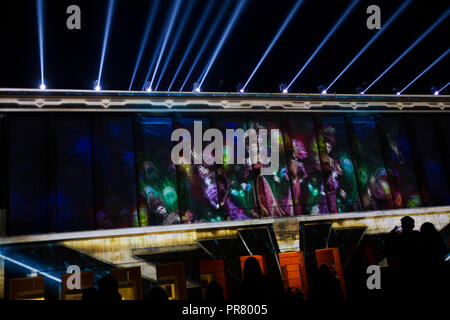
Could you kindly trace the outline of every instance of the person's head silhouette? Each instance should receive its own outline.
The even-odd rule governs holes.
[[[262,274],[261,268],[256,258],[252,257],[248,257],[250,258],[247,258],[244,264],[244,280],[251,280],[259,278]]]
[[[216,281],[214,280],[210,282],[209,281],[205,294],[205,300],[209,302],[220,302],[224,301],[223,290],[222,286]]]
[[[429,222],[426,222],[422,224],[420,229],[421,233],[426,234],[434,234],[438,233],[438,232],[433,224]]]
[[[402,232],[410,232],[414,229],[415,225],[414,219],[409,216],[404,216],[401,220]]]

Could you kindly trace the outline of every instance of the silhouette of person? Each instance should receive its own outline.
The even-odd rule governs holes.
[[[423,260],[421,254],[423,251],[423,244],[420,232],[414,229],[415,225],[414,219],[408,216],[401,218],[401,229],[396,226],[391,231],[389,242],[389,248],[388,253],[397,265],[396,269],[398,285],[397,289],[400,290],[401,298],[412,298],[414,293],[418,288],[423,286]]]
[[[168,296],[166,290],[159,286],[157,286],[151,288],[146,298],[146,300],[153,302],[151,303],[156,303],[167,302],[168,300]]]
[[[339,281],[331,272],[330,268],[327,265],[323,264],[313,272],[313,282],[311,286],[309,295],[311,302],[316,303],[340,303],[344,301],[344,297],[342,289]]]
[[[360,301],[368,299],[368,289],[366,284],[367,276],[366,269],[367,271],[368,264],[363,253],[361,249],[357,248],[352,252],[350,261],[345,273],[346,284],[348,296],[348,300],[354,300]]]
[[[97,301],[98,299],[98,293],[95,287],[89,287],[91,288],[86,288],[82,293],[82,300],[85,301]]]
[[[210,282],[209,281],[205,294],[205,301],[212,303],[219,303],[224,302],[223,288],[222,287],[219,282],[218,282],[214,280]]]
[[[420,232],[422,236],[423,243],[423,247],[424,260],[426,263],[435,267],[442,264],[444,261],[445,257],[448,253],[448,249],[443,240],[441,236],[433,224],[429,222],[424,222],[421,227]]]
[[[118,291],[118,283],[112,276],[108,275],[103,277],[99,280],[98,287],[98,296],[100,300],[107,301],[121,301],[122,297]]]
[[[244,278],[241,284],[241,299],[249,301],[274,301],[282,298],[283,294],[283,287],[282,282],[274,278],[269,277],[263,274],[260,266],[256,258],[250,257],[246,259],[244,266]]]

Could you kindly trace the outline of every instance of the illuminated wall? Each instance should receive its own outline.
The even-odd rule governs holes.
[[[256,114],[245,116],[231,113],[211,116],[188,114],[159,115],[141,114],[100,115],[92,113],[88,115],[73,114],[19,115],[4,116],[1,122],[1,145],[5,152],[1,186],[1,200],[8,213],[7,234],[12,235],[192,223],[351,212],[355,211],[403,208],[450,204],[448,164],[450,137],[447,131],[449,120],[443,117],[366,114],[362,115],[329,113],[317,114]],[[208,127],[219,129],[223,135],[223,164],[207,164],[204,159],[199,164],[173,165],[170,155],[172,149],[171,132],[177,128],[185,128],[194,138],[194,121],[202,121],[203,133]],[[231,158],[237,158],[237,138],[234,136],[234,149],[226,139],[226,129],[269,129],[279,129],[279,165],[271,175],[261,176],[261,170],[265,165],[258,160],[250,161],[250,147],[262,152],[265,147],[260,136],[254,146],[246,138],[245,163],[231,163]],[[267,151],[270,156],[272,149],[269,133]],[[204,148],[210,142],[203,142]]]

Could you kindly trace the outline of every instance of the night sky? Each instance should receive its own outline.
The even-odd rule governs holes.
[[[108,1],[92,0],[44,0],[44,49],[45,81],[48,89],[92,89],[98,73],[108,5]],[[203,91],[236,92],[238,83],[245,83],[265,50],[295,2],[291,0],[248,0],[245,9],[227,39],[202,87]],[[351,1],[306,0],[247,87],[248,92],[279,92],[280,83],[289,83],[345,10]],[[330,89],[329,93],[357,93],[356,88],[369,84],[387,67],[449,7],[449,1],[427,1],[415,0],[394,22]],[[0,30],[2,58],[0,62],[0,88],[37,88],[40,83],[39,53],[36,3],[32,0],[7,0],[1,2]],[[327,86],[377,31],[366,29],[366,7],[375,3],[381,7],[382,25],[404,1],[361,1],[354,10],[293,85],[289,92],[317,93],[321,85]],[[116,0],[101,85],[106,90],[128,90],[152,1],[134,1]],[[449,48],[449,17],[371,88],[369,93],[390,94],[406,85],[439,56]],[[215,0],[214,8],[174,86],[177,91],[218,12],[226,1],[233,2],[184,90],[191,91],[195,82],[205,67],[238,1],[232,0]],[[184,53],[208,0],[182,0],[181,16],[190,1],[195,1],[195,6],[164,75],[159,90],[166,90]],[[158,40],[173,2],[172,0],[162,0],[136,78],[134,89],[141,89]],[[449,81],[449,55],[403,93],[408,94],[430,94],[432,87],[440,88]],[[66,8],[73,3],[81,7],[81,30],[67,30],[66,25]],[[172,34],[178,29],[179,17]],[[444,93],[449,93],[449,86]]]

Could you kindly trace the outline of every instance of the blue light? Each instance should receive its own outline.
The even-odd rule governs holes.
[[[194,69],[198,63],[200,58],[207,47],[218,26],[221,21],[231,2],[232,1],[225,1],[225,5],[224,5],[216,18],[214,23],[210,29],[208,34],[206,38],[203,42],[202,46],[197,55],[193,63],[192,64],[190,69],[179,91],[182,91],[192,73]]]
[[[288,92],[288,89],[286,88],[281,91],[285,94],[289,93]]]
[[[376,32],[376,33],[365,45],[347,65],[339,74],[330,84],[326,89],[328,91],[331,87],[347,70],[375,41],[397,18],[407,7],[411,4],[412,0],[406,0],[384,24],[382,28]]]
[[[137,71],[143,55],[149,36],[154,20],[154,18],[158,10],[159,4],[160,4],[160,0],[155,0],[152,5],[150,10],[146,25],[144,34],[141,43],[138,55],[128,90],[131,90]]]
[[[354,8],[355,7],[359,0],[354,0],[335,24],[310,57],[295,76],[292,81],[291,81],[287,87],[288,90],[291,86],[305,69],[314,58],[321,49],[329,39],[339,27]]]
[[[417,80],[430,69],[441,60],[450,52],[450,48],[449,48],[435,60],[413,80],[400,91],[400,93],[401,93],[414,83]]]
[[[168,91],[170,91],[178,75],[194,45],[199,35],[200,31],[201,31],[214,4],[214,1],[210,1],[209,0],[208,5],[193,34],[193,35],[190,40],[187,48],[179,64],[172,80],[168,88]]]
[[[96,92],[97,91],[100,91],[101,89],[100,85],[98,83],[95,87]]]
[[[240,93],[244,93],[245,91],[242,87],[239,91]]]
[[[265,59],[268,54],[276,43],[294,16],[297,12],[303,2],[303,0],[298,0],[292,8],[288,15],[285,19],[282,25],[277,32],[269,45],[253,71],[247,81],[244,85],[243,88],[245,89],[250,81],[253,77],[256,72],[259,68],[262,63]]]
[[[99,87],[100,87],[102,73],[104,62],[107,45],[108,45],[109,35],[111,27],[111,23],[114,9],[115,1],[116,0],[109,0],[106,23],[105,28],[103,43],[101,55],[100,65],[99,69],[98,78],[98,82],[97,86]]]
[[[365,90],[366,91],[370,88],[380,79],[407,54],[419,43],[430,33],[443,21],[445,20],[450,13],[450,9],[449,9],[442,15],[418,38],[398,57],[395,61],[380,74]]]
[[[199,87],[198,86],[195,90],[196,93],[200,93],[201,92],[201,88]]]
[[[218,55],[230,33],[235,24],[247,3],[247,0],[240,0],[239,4],[236,7],[233,12],[231,19],[228,24],[220,39],[218,44],[205,69],[202,74],[201,81],[199,78],[199,86],[201,87],[207,76]]]
[[[46,87],[45,83],[41,83],[40,88],[41,90],[45,90],[46,88]]]
[[[321,93],[325,95],[327,94],[327,90],[323,90]]]
[[[150,81],[150,86],[152,86],[154,80],[160,64],[161,60],[166,48],[175,20],[178,14],[179,9],[181,4],[181,0],[175,0],[175,3],[171,12],[171,15],[170,20],[166,29],[164,41],[163,41],[159,54],[154,71],[152,77]],[[147,78],[146,81],[148,80]]]
[[[184,14],[182,19],[178,27],[178,29],[172,40],[172,44],[162,69],[159,78],[155,87],[156,92],[158,88],[166,69],[173,54],[180,38],[181,34],[184,29],[188,19],[191,13],[195,3],[194,1],[189,1],[188,4],[188,8],[184,10]]]
[[[0,254],[0,258],[1,258],[8,261],[20,266],[34,273],[39,273],[46,277],[55,281],[61,283],[61,279],[59,279],[47,273],[34,268],[21,262],[6,256],[2,254]]]
[[[36,0],[37,11],[38,33],[39,46],[40,60],[41,82],[41,87],[43,83],[44,85],[44,47],[43,40],[44,36],[43,15],[43,0]]]
[[[442,92],[448,85],[449,87],[450,82],[449,82],[440,89],[437,91]]]
[[[434,93],[435,96],[438,96],[439,95],[439,91],[436,90]]]

